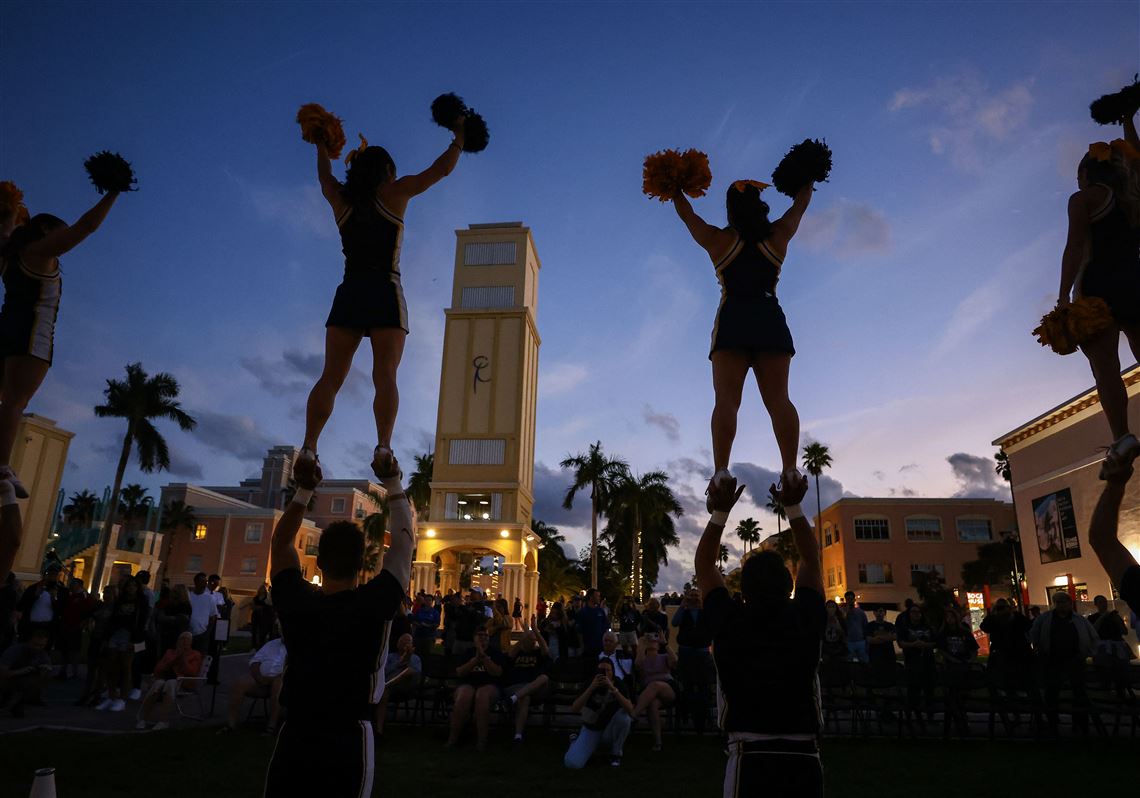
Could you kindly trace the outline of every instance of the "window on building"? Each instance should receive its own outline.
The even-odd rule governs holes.
[[[263,529],[263,524],[259,522],[257,523],[248,523],[245,530],[245,542],[250,543],[259,543],[262,541]]]
[[[194,540],[205,540],[207,533],[207,525],[201,523],[197,524],[194,530]]]
[[[241,564],[241,574],[254,574],[257,570],[257,559],[252,557],[248,558],[243,558]]]
[[[944,581],[945,577],[945,568],[943,564],[925,563],[915,563],[911,565],[911,585],[916,586],[929,574],[933,572]]]
[[[890,563],[859,563],[858,568],[859,582],[865,584],[889,584],[893,583],[892,569]]]
[[[976,519],[960,518],[956,520],[958,537],[961,542],[990,542],[993,538],[991,521],[987,519]]]
[[[827,571],[827,587],[833,587],[836,585],[835,574],[835,569],[830,567]]]
[[[824,547],[832,546],[833,539],[832,535],[833,531],[832,527],[829,522],[824,528]]]
[[[908,518],[905,520],[907,541],[942,541],[941,522],[939,518]]]
[[[889,523],[887,519],[883,518],[858,518],[854,520],[854,536],[856,540],[889,540],[890,536],[889,531]]]
[[[345,511],[346,503],[346,499],[343,497],[333,497],[331,504],[331,511],[334,513],[342,513]]]
[[[450,520],[456,520],[477,522],[484,521],[496,521],[501,520],[502,512],[502,493],[477,493],[447,493],[445,499],[445,519]]]
[[[192,555],[187,558],[186,571],[188,573],[197,573],[202,571],[202,555]]]
[[[842,586],[843,583],[843,576],[842,567],[837,567],[837,583]]]

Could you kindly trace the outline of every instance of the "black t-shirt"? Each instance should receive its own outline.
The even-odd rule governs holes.
[[[875,643],[872,638],[879,634],[894,634],[895,626],[889,622],[872,621],[867,624],[866,635],[868,646],[868,656],[871,664],[887,664],[896,662],[895,646],[893,641]]]
[[[659,633],[664,641],[668,641],[669,637],[669,619],[666,613],[659,611],[647,611],[642,613],[639,633]]]
[[[630,607],[622,609],[619,615],[619,630],[624,633],[637,632],[641,619],[641,614],[635,609]]]
[[[543,674],[547,673],[549,668],[549,659],[537,645],[530,652],[519,648],[511,658],[504,683],[508,685],[521,684],[528,684]]]
[[[477,628],[485,623],[487,618],[483,610],[483,602],[477,602],[470,604],[462,605],[455,610],[455,639],[462,642],[472,642]]]
[[[490,684],[497,684],[500,677],[492,675],[483,664],[478,664],[465,675],[457,676],[459,684],[467,684],[478,687]],[[506,664],[506,657],[495,649],[488,647],[485,652],[486,658],[490,660],[495,664],[505,668]],[[477,651],[473,650],[460,666],[465,665],[477,657]]]
[[[1032,648],[1027,637],[1031,624],[1028,618],[1018,612],[1009,612],[1004,614],[990,614],[981,622],[981,630],[989,636],[991,657],[998,656],[1018,660],[1026,660],[1032,657]]]
[[[934,643],[934,632],[924,619],[916,624],[908,620],[907,624],[899,633],[899,640],[910,643],[915,642]],[[904,663],[910,665],[933,663],[933,649],[924,648],[903,647]]]
[[[681,607],[674,616],[674,625],[678,626],[677,645],[701,649],[708,648],[712,642],[712,635],[708,618],[704,609]]]
[[[1105,613],[1096,612],[1087,618],[1102,641],[1117,642],[1123,641],[1127,633],[1127,629],[1118,611],[1110,610]]]
[[[1071,662],[1080,658],[1079,636],[1073,614],[1063,617],[1054,610],[1051,614],[1050,648],[1049,655],[1050,661],[1055,664],[1062,664]]]
[[[1140,565],[1133,565],[1126,570],[1119,586],[1119,592],[1121,597],[1128,605],[1133,613],[1140,617]]]
[[[960,625],[955,627],[944,627],[939,633],[936,640],[936,644],[939,650],[953,662],[963,663],[972,658],[973,654],[979,647],[973,633],[964,627]]]
[[[800,585],[794,599],[774,605],[754,606],[733,600],[725,587],[715,589],[706,596],[703,612],[713,636],[713,652],[718,674],[718,686],[723,696],[723,727],[725,731],[767,734],[816,734],[820,728],[818,685],[817,677],[823,631],[826,622],[825,601],[821,593]]]
[[[404,595],[403,589],[387,570],[355,589],[328,594],[306,581],[298,568],[287,568],[272,576],[272,599],[281,624],[284,641],[289,653],[281,701],[293,717],[314,717],[331,720],[361,720],[369,718],[369,705],[379,701],[384,683],[385,643],[390,623]]]

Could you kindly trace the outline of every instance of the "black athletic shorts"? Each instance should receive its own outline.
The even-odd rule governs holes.
[[[762,353],[783,353],[794,356],[795,350],[791,334],[783,311],[774,295],[768,294],[758,298],[727,297],[718,310],[712,334],[710,354],[720,350],[737,350],[747,352],[751,355]]]
[[[752,742],[728,742],[728,757],[724,786],[723,798],[765,798],[777,796],[781,798],[824,798],[823,773],[817,741],[813,740],[772,739]]]
[[[375,271],[359,274],[347,275],[337,289],[331,310],[325,327],[339,327],[357,330],[366,336],[372,328],[397,328],[409,331],[407,308],[399,277],[396,273]]]
[[[374,767],[374,743],[371,723],[365,720],[355,721],[298,720],[290,718],[280,729],[268,770],[264,798],[293,798],[297,796],[320,796],[324,798],[370,798],[372,790]]]

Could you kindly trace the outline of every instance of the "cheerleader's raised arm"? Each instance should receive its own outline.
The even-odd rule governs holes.
[[[798,230],[800,222],[810,203],[814,190],[814,184],[809,182],[799,189],[794,197],[792,206],[773,224],[769,233],[769,240],[780,250],[786,251],[787,246]]]
[[[68,252],[96,231],[102,224],[119,195],[118,191],[107,193],[90,209],[72,224],[56,227],[49,232],[40,240],[31,242],[22,248],[21,255],[27,267],[39,271],[46,271],[35,267],[48,265],[51,260]]]

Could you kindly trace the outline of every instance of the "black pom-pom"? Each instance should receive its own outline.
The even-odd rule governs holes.
[[[96,154],[85,160],[84,165],[92,182],[100,194],[111,192],[124,192],[137,190],[136,179],[130,165],[120,154],[104,151]]]
[[[487,147],[489,140],[489,132],[486,124],[482,116],[469,109],[465,120],[463,148],[465,152],[474,153],[482,151]]]
[[[453,93],[447,93],[439,96],[432,102],[431,109],[433,121],[445,129],[452,130],[457,119],[469,111],[462,98]]]
[[[810,182],[827,182],[832,166],[832,153],[824,141],[807,139],[791,148],[772,173],[772,182],[777,191],[793,198],[803,186]]]
[[[1140,108],[1140,75],[1138,75],[1132,84],[1115,93],[1102,96],[1090,104],[1090,113],[1093,120],[1102,125],[1120,124],[1124,119],[1133,117]]]

